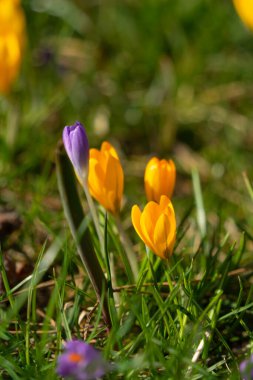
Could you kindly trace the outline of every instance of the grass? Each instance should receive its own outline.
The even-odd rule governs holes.
[[[72,261],[81,269],[81,264],[75,255],[74,249],[69,246],[72,241],[69,236],[65,242],[65,254],[57,274],[53,273],[43,289],[35,288],[38,272],[35,268],[31,280],[19,296],[8,294],[9,300],[15,296],[15,303],[2,312],[1,343],[5,360],[1,363],[2,375],[8,373],[11,378],[38,378],[43,374],[47,378],[56,378],[54,374],[54,358],[61,348],[61,339],[69,339],[72,335],[87,339],[102,348],[109,360],[115,361],[119,366],[116,374],[110,374],[108,378],[125,378],[142,376],[146,378],[213,378],[217,376],[239,378],[237,367],[238,360],[243,352],[243,347],[251,336],[252,287],[247,282],[251,272],[244,268],[238,269],[245,246],[243,237],[239,247],[229,246],[226,238],[222,243],[211,244],[208,239],[203,240],[197,250],[186,260],[181,254],[178,246],[169,267],[154,257],[144,259],[137,286],[124,284],[116,289],[120,297],[118,312],[114,315],[112,331],[108,334],[100,318],[101,312],[85,276],[77,274]],[[48,292],[47,307],[39,304],[41,290]],[[198,355],[198,349],[204,340],[203,346]],[[84,320],[79,321],[82,313]],[[39,268],[40,257],[36,267]],[[146,269],[153,267],[152,272]],[[148,260],[152,261],[149,268]]]
[[[107,378],[144,378],[149,379],[202,378],[213,379],[217,377],[224,378],[239,379],[238,363],[244,355],[248,343],[252,338],[252,296],[253,288],[249,280],[253,271],[243,265],[247,242],[244,233],[238,243],[231,243],[229,235],[224,236],[220,234],[218,226],[213,229],[208,223],[205,231],[201,223],[189,222],[192,213],[187,212],[178,228],[178,240],[174,254],[169,263],[164,262],[150,253],[146,255],[139,243],[136,254],[140,255],[140,269],[137,284],[130,283],[119,250],[123,249],[112,226],[113,219],[109,218],[108,252],[112,252],[117,263],[116,268],[117,285],[113,291],[117,298],[111,296],[109,304],[112,321],[112,327],[109,333],[103,321],[101,303],[98,304],[87,277],[83,272],[80,260],[76,255],[76,249],[71,236],[61,237],[47,249],[45,244],[39,255],[33,273],[19,286],[11,289],[2,263],[1,272],[6,292],[2,294],[1,322],[1,347],[3,359],[1,363],[2,378],[40,378],[42,373],[46,379],[57,378],[55,374],[55,358],[61,349],[62,341],[74,336],[92,343],[103,350],[105,357],[116,364],[115,370]],[[195,173],[195,195],[198,214],[203,212],[202,193]],[[186,235],[194,233],[196,239],[191,239]],[[97,241],[97,237],[93,232],[92,238]]]
[[[0,215],[6,210],[14,209],[22,219],[22,226],[0,236],[1,241],[0,270],[0,379],[57,379],[55,365],[64,340],[74,337],[86,340],[102,351],[107,360],[115,364],[115,369],[105,379],[240,379],[238,364],[252,353],[253,296],[252,279],[252,177],[252,52],[253,36],[241,23],[230,2],[194,1],[134,1],[85,2],[70,0],[47,2],[23,0],[27,21],[27,44],[21,72],[9,95],[0,99]],[[64,215],[57,185],[55,161],[55,150],[64,125],[73,123],[77,119],[85,123],[91,146],[98,146],[105,139],[113,141],[121,157],[125,175],[125,196],[121,217],[123,228],[134,249],[139,265],[138,279],[135,283],[115,220],[99,208],[101,226],[105,232],[106,257],[109,263],[103,267],[112,281],[112,289],[102,297],[108,297],[113,326],[109,332],[103,320],[103,311],[84,268]],[[147,251],[133,230],[130,220],[130,208],[134,204],[144,205],[143,176],[144,168],[151,154],[175,159],[177,169],[177,184],[173,199],[178,225],[175,251],[168,264]],[[85,198],[79,186],[79,193],[86,218],[83,226],[90,235],[95,251],[99,252],[99,241],[90,221]]]

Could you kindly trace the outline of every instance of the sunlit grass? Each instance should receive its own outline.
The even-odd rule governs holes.
[[[188,215],[179,229],[178,234],[183,233],[182,239],[168,264],[151,253],[147,256],[139,247],[137,253],[141,267],[136,285],[128,282],[123,262],[117,252],[120,247],[116,241],[110,240],[109,251],[115,256],[116,266],[117,285],[113,291],[117,298],[112,299],[114,311],[110,333],[103,322],[101,304],[97,304],[95,296],[83,271],[70,237],[65,242],[61,239],[57,246],[51,251],[53,256],[58,252],[58,263],[54,263],[47,280],[41,281],[43,259],[49,255],[49,251],[42,250],[32,276],[19,290],[10,291],[2,295],[2,305],[1,346],[5,355],[1,365],[3,377],[7,373],[15,379],[28,378],[39,378],[42,372],[45,378],[56,378],[54,374],[55,358],[61,348],[62,340],[78,337],[94,344],[103,351],[106,358],[116,363],[116,369],[107,378],[122,378],[135,377],[172,379],[179,378],[214,378],[218,376],[238,378],[238,355],[242,358],[246,341],[251,339],[251,330],[252,288],[246,280],[252,273],[242,266],[245,248],[245,239],[243,235],[237,245],[229,242],[229,236],[216,236],[216,232],[207,227],[206,236],[199,240],[199,246],[195,248],[187,237],[186,225],[190,222]],[[195,233],[201,237],[201,230],[195,229]]]

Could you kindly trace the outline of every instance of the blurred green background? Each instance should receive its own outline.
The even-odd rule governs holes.
[[[64,126],[72,124],[77,120],[81,121],[87,129],[91,146],[98,147],[103,140],[108,139],[117,147],[123,160],[126,176],[126,192],[130,204],[144,201],[142,182],[143,170],[149,156],[156,154],[160,157],[173,158],[177,164],[178,176],[175,199],[179,214],[188,196],[192,201],[191,169],[196,166],[200,173],[207,209],[215,213],[221,206],[229,217],[235,216],[243,224],[249,217],[248,212],[252,207],[243,179],[242,172],[247,170],[249,178],[253,178],[252,163],[253,131],[252,127],[253,71],[253,34],[242,24],[230,0],[104,0],[28,0],[22,2],[26,16],[27,24],[27,40],[21,72],[9,96],[0,98],[0,206],[18,207],[26,216],[27,228],[37,218],[45,224],[43,228],[52,230],[59,217],[55,211],[60,209],[57,191],[54,164],[54,152]],[[135,193],[131,192],[134,180],[139,186]]]

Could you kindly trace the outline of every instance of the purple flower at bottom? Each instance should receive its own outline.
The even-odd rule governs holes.
[[[106,372],[109,368],[109,366],[103,358],[100,352],[90,345],[82,341],[77,340],[73,340],[67,342],[64,348],[64,352],[58,357],[57,364],[57,373],[64,378],[67,378],[77,380],[93,380],[101,378]]]
[[[81,123],[77,121],[74,125],[70,126],[65,126],[63,131],[63,135],[62,135],[64,146],[69,158],[73,164],[74,168],[79,180],[87,178],[89,161],[89,145],[88,140],[85,129]]]
[[[243,380],[253,380],[253,353],[249,358],[243,361],[240,365],[240,373]]]

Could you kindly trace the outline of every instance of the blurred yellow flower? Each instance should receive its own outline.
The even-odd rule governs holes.
[[[176,176],[176,170],[174,162],[171,160],[166,160],[164,159],[160,160],[155,157],[151,158],[146,167],[144,177],[144,182],[147,200],[149,201],[153,200],[159,203],[161,195],[167,195],[170,199],[174,190]]]
[[[25,19],[23,11],[19,4],[19,0],[0,0],[0,93],[7,93],[9,90],[11,85],[18,73],[20,68],[21,58],[25,37]]]
[[[111,144],[107,142],[103,142],[100,151],[96,149],[90,149],[88,182],[90,193],[105,209],[113,214],[117,214],[120,210],[124,184],[124,176],[122,167],[117,154],[115,150]]]
[[[253,0],[233,0],[234,4],[235,7],[241,19],[249,28],[253,29]]]
[[[162,195],[158,204],[157,202],[151,201],[147,203],[142,213],[137,205],[133,205],[131,216],[133,225],[138,235],[149,248],[157,255],[163,259],[167,259],[172,253],[176,236],[176,221],[174,209],[170,200],[166,195]]]

